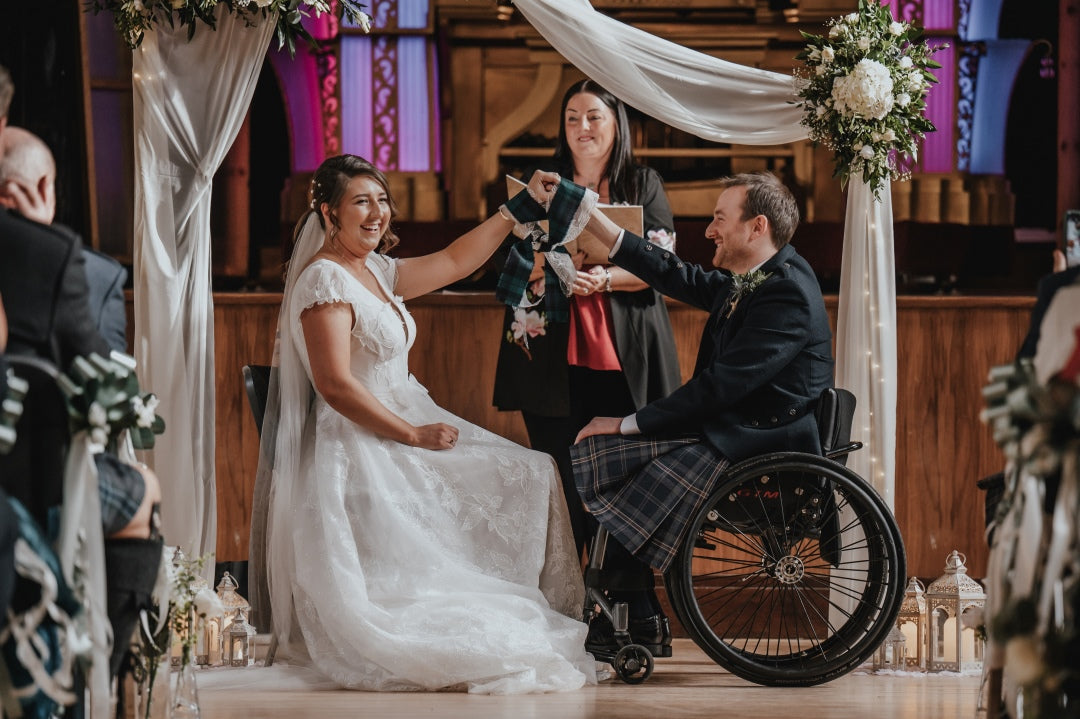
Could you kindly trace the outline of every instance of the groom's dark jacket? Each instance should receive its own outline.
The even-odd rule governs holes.
[[[676,256],[627,231],[613,261],[668,296],[709,312],[692,378],[668,396],[650,403],[636,413],[639,428],[644,434],[702,433],[708,442],[733,462],[772,451],[791,450],[820,453],[820,442],[813,411],[820,392],[834,383],[830,327],[819,285],[809,265],[789,244],[782,248],[759,269],[768,276],[753,292],[741,298],[728,318],[732,280],[728,274],[683,262]]]

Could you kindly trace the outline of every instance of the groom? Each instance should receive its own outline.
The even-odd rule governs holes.
[[[687,525],[728,465],[766,452],[790,450],[820,453],[820,441],[813,411],[816,398],[834,381],[830,328],[818,282],[806,261],[788,243],[799,221],[796,202],[789,191],[770,173],[752,173],[726,178],[705,236],[715,244],[714,271],[687,264],[672,254],[615,225],[600,212],[592,212],[587,229],[611,248],[610,259],[664,294],[709,312],[692,378],[674,392],[625,417],[596,417],[579,433],[572,454],[577,487],[589,511],[618,542],[609,542],[604,568],[637,578],[610,593],[611,600],[628,602],[632,641],[659,649],[662,656],[670,656],[670,631],[653,588],[652,566],[663,571],[670,566]],[[615,642],[610,622],[602,617],[591,626],[586,648],[610,650]]]

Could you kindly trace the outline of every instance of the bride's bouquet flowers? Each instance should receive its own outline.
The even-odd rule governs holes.
[[[796,58],[805,62],[805,69],[796,72],[796,88],[804,114],[802,124],[809,129],[810,138],[835,152],[835,174],[844,186],[852,175],[863,177],[877,195],[887,179],[908,179],[897,158],[914,159],[917,155],[917,141],[936,128],[924,116],[929,85],[938,81],[928,70],[941,67],[930,58],[936,48],[930,49],[922,38],[923,29],[894,20],[889,9],[878,5],[877,0],[859,0],[858,11],[830,21],[827,35],[802,34],[808,45]]]
[[[313,44],[313,39],[302,23],[303,18],[312,14],[317,17],[336,10],[339,16],[366,32],[370,30],[372,18],[362,11],[363,5],[352,0],[250,0],[88,0],[88,8],[96,13],[103,10],[113,13],[115,26],[131,49],[135,49],[140,45],[146,32],[158,24],[166,23],[171,27],[177,24],[187,28],[189,39],[194,36],[197,22],[202,22],[212,29],[216,28],[215,11],[220,5],[253,25],[260,17],[275,16],[278,48],[286,47],[293,55],[297,38]]]

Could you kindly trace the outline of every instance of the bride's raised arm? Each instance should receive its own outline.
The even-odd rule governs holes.
[[[558,176],[537,171],[529,181],[530,193],[522,192],[500,207],[498,211],[478,226],[456,239],[444,249],[424,256],[398,260],[398,278],[395,292],[407,300],[439,289],[468,276],[477,269],[492,255],[515,224],[541,219],[547,214],[531,197],[547,195],[547,185],[558,181]]]

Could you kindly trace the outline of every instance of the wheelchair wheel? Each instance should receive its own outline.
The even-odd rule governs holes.
[[[905,557],[900,532],[890,511],[873,488],[851,470],[820,456],[798,453],[778,453],[746,461],[729,471],[694,519],[677,556],[665,578],[674,609],[690,635],[713,660],[741,678],[767,686],[808,686],[830,681],[858,667],[871,656],[897,618],[905,587]]]
[[[629,644],[620,648],[612,661],[612,666],[617,677],[624,682],[630,684],[638,684],[643,682],[652,674],[654,667],[654,658],[647,648],[637,644]]]

